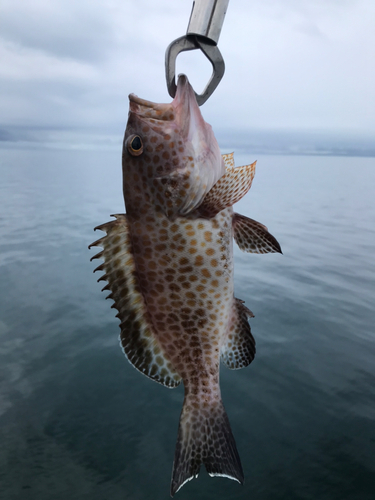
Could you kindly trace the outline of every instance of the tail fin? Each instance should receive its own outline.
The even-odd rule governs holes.
[[[181,415],[175,453],[171,485],[171,493],[172,497],[186,482],[198,476],[202,462],[210,476],[221,476],[236,480],[242,484],[244,480],[244,476],[234,437],[231,430],[228,418],[221,400],[213,405],[206,409],[197,409],[197,405],[191,405],[185,400]]]

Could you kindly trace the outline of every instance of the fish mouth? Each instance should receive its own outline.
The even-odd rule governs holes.
[[[195,95],[189,82],[187,76],[183,74],[179,74],[178,77],[177,87],[176,94],[172,102],[178,102],[182,100],[184,94],[185,94],[191,90],[194,96]],[[130,102],[145,108],[157,109],[161,106],[167,106],[172,103],[164,104],[157,103],[143,99],[132,93],[129,96],[129,100]]]
[[[173,102],[177,105],[183,102],[192,100],[198,105],[196,101],[195,93],[186,75],[182,74],[179,74],[178,77],[177,87],[175,96]]]
[[[173,112],[173,108],[171,104],[164,104],[156,103],[140,98],[133,94],[129,94],[130,108],[130,112],[136,114],[139,118],[149,120],[149,119],[161,121],[168,121],[173,120],[174,116]]]
[[[129,94],[130,110],[141,118],[162,121],[172,121],[177,120],[183,123],[190,113],[190,108],[194,107],[198,108],[194,92],[185,74],[180,74],[178,77],[176,95],[171,103],[157,103],[143,99],[134,94]]]
[[[139,106],[143,108],[146,108],[157,109],[158,106],[160,106],[160,104],[154,103],[154,102],[143,99],[132,93],[132,94],[129,95],[129,99],[130,103],[134,103],[134,104]]]

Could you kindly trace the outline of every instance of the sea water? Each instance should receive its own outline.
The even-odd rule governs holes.
[[[110,214],[124,212],[121,182],[121,156],[118,151],[0,150],[0,498],[6,500],[152,500],[167,499],[179,416],[183,399],[183,387],[171,391],[145,378],[126,361],[118,345],[119,323],[94,275],[88,245],[104,233],[93,233],[93,227],[110,220]],[[189,483],[177,494],[180,499],[329,500],[374,500],[375,492],[375,159],[325,156],[254,156],[244,150],[236,159],[238,165],[258,160],[256,175],[250,192],[234,209],[265,224],[280,243],[284,254],[247,255],[235,247],[235,293],[256,314],[250,324],[258,346],[255,361],[247,368],[236,372],[221,368],[222,395],[239,450],[246,479],[243,486],[223,478],[209,478],[203,467],[199,479]]]

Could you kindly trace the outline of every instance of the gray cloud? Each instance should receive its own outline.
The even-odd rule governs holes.
[[[112,18],[110,10],[103,8],[103,4],[96,1],[83,0],[76,2],[58,0],[53,2],[42,0],[38,0],[31,2],[25,2],[21,0],[14,0],[2,8],[2,19],[1,34],[3,38],[20,46],[42,51],[60,58],[68,58],[89,61],[98,61],[104,58],[115,43],[114,35],[112,29]]]
[[[169,42],[185,33],[193,0],[147,0],[110,0],[106,1],[38,0],[28,4],[21,0],[7,0],[2,3],[0,50],[0,106],[2,110],[0,124],[4,137],[12,131],[36,128],[48,140],[48,128],[56,139],[59,130],[74,130],[73,138],[82,130],[87,138],[91,129],[96,138],[101,131],[106,138],[124,129],[127,113],[127,95],[132,92],[151,100],[162,102],[170,100],[166,90],[164,71],[164,52]],[[375,136],[375,66],[375,34],[373,29],[375,18],[375,4],[370,0],[317,0],[313,2],[306,0],[231,0],[219,44],[226,63],[226,73],[218,89],[203,108],[204,117],[217,129],[260,131],[304,131],[321,130],[331,134]],[[202,54],[195,51],[179,56],[176,70],[186,72],[197,91],[203,88],[212,69]]]

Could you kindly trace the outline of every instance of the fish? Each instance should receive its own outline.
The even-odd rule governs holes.
[[[249,321],[254,315],[234,293],[233,266],[233,238],[241,250],[252,253],[282,253],[279,243],[263,224],[234,212],[233,207],[250,189],[255,173],[255,163],[235,168],[233,153],[222,155],[211,126],[204,121],[192,87],[185,75],[179,75],[176,94],[171,103],[160,104],[142,99],[133,94],[129,94],[129,112],[122,153],[123,188],[126,213],[113,215],[115,219],[94,228],[107,233],[88,247],[99,246],[103,250],[91,258],[105,261],[94,270],[105,272],[97,281],[104,281],[120,321],[120,344],[129,362],[144,375],[168,388],[175,388],[182,382],[184,386],[184,400],[178,428],[170,491],[172,497],[188,480],[198,477],[202,463],[210,476],[223,476],[243,483],[244,475],[236,444],[222,400],[219,383],[220,362],[230,369],[244,368],[253,361],[256,349]]]

